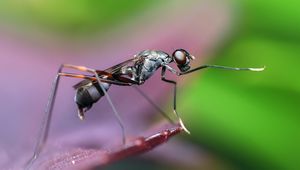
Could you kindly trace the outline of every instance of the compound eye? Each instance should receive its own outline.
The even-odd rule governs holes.
[[[174,58],[177,64],[182,65],[186,64],[187,62],[187,57],[185,52],[180,50],[176,50],[178,51],[175,51],[174,56]]]

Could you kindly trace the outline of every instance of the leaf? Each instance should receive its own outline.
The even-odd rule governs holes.
[[[47,161],[40,164],[35,168],[42,169],[92,169],[96,167],[99,168],[115,162],[129,157],[134,156],[147,152],[168,141],[172,137],[178,134],[182,131],[182,127],[176,126],[175,127],[167,128],[159,132],[154,133],[148,137],[139,137],[131,141],[124,146],[117,146],[116,148],[112,148],[108,150],[98,149],[88,149],[80,148],[74,149],[64,153],[57,154],[54,156],[49,158]]]

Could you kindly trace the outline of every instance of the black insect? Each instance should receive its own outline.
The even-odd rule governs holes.
[[[46,109],[44,118],[42,123],[37,141],[32,158],[30,159],[29,164],[32,164],[38,157],[46,141],[48,134],[51,117],[58,85],[59,83],[60,77],[70,77],[84,79],[84,80],[73,86],[76,90],[75,99],[78,109],[78,117],[83,120],[86,112],[103,96],[106,97],[115,115],[122,130],[122,134],[123,143],[125,143],[125,129],[123,125],[122,120],[119,114],[107,93],[111,85],[128,86],[132,86],[156,108],[161,113],[169,120],[172,121],[143,91],[139,90],[137,86],[143,84],[148,79],[161,67],[161,80],[174,86],[173,110],[182,128],[188,133],[190,133],[185,126],[176,110],[176,81],[167,79],[165,75],[167,70],[176,75],[179,76],[185,75],[205,68],[214,68],[230,70],[237,70],[260,71],[264,70],[264,68],[237,68],[213,65],[204,65],[190,70],[190,62],[195,58],[184,49],[177,49],[170,55],[163,51],[151,50],[145,50],[134,56],[133,58],[111,67],[105,70],[98,70],[81,66],[66,64],[61,65],[55,78]],[[73,69],[89,73],[89,75],[63,72],[63,68]],[[180,71],[178,71],[170,66],[174,61]]]

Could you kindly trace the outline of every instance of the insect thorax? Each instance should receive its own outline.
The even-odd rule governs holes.
[[[172,58],[166,53],[162,51],[149,50],[145,50],[135,56],[138,60],[132,68],[131,68],[134,74],[133,75],[133,79],[141,83],[142,83],[153,75],[155,71],[159,68],[164,64],[170,64],[168,63],[172,62]]]

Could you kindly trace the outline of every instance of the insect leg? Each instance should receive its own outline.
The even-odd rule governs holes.
[[[29,161],[27,165],[28,168],[30,168],[34,162],[38,157],[47,139],[49,130],[50,120],[51,122],[52,112],[53,108],[56,94],[60,78],[59,74],[57,74],[52,84],[51,92],[50,93],[46,107],[43,119],[40,128],[34,149],[34,151],[33,155]],[[62,68],[61,66],[58,71],[58,73],[61,72]]]
[[[174,124],[174,122],[161,108],[150,99],[151,98],[136,86],[132,86],[135,90],[149,102],[159,113],[163,116],[172,124]]]
[[[120,116],[120,115],[116,109],[113,103],[112,102],[110,97],[101,83],[101,81],[97,72],[95,70],[94,73],[97,79],[99,85],[104,93],[104,97],[105,95],[107,99],[115,115],[115,116],[117,119],[122,131],[122,141],[124,145],[126,142],[125,129],[124,124]]]
[[[201,69],[208,68],[214,68],[228,70],[243,71],[262,71],[266,68],[265,67],[259,68],[243,68],[229,67],[225,66],[213,65],[202,65],[204,66],[200,66],[195,68],[188,71],[179,73],[179,75],[183,75],[191,73],[197,71]]]
[[[110,97],[101,83],[102,82],[101,79],[98,74],[99,74],[99,70],[97,70],[89,68],[83,66],[79,66],[68,64],[64,64],[63,67],[71,68],[74,69],[87,72],[93,73],[95,76],[101,89],[104,93],[104,97],[105,95],[109,103],[120,126],[122,131],[122,141],[124,145],[126,141],[125,132],[124,124],[120,116],[120,115],[116,109],[113,103],[112,102]],[[101,73],[109,75],[109,73],[104,72],[106,71],[101,71]]]
[[[63,72],[64,73],[59,73],[59,75],[69,77],[76,78],[89,79],[87,80],[97,81],[97,78],[93,76],[87,75],[76,74]],[[101,82],[102,82],[118,85],[124,86],[128,86],[132,84],[124,82],[123,82],[112,80],[107,79],[103,78],[100,78]]]
[[[165,76],[166,67],[164,65],[162,68],[161,76],[161,80],[171,84],[174,85],[173,98],[173,111],[176,116],[179,120],[179,122],[181,126],[184,130],[186,133],[190,134],[189,130],[186,128],[176,109],[176,99],[177,87],[177,83],[175,81],[166,79]]]
[[[34,149],[34,151],[33,155],[27,164],[27,167],[30,168],[34,162],[38,157],[43,148],[44,145],[48,137],[49,129],[51,121],[53,108],[60,79],[61,76],[66,76],[76,78],[89,79],[90,77],[86,75],[72,74],[72,76],[68,75],[69,73],[61,73],[63,66],[60,66],[53,82],[50,94],[48,100],[44,114],[43,120],[39,130],[38,135]]]

